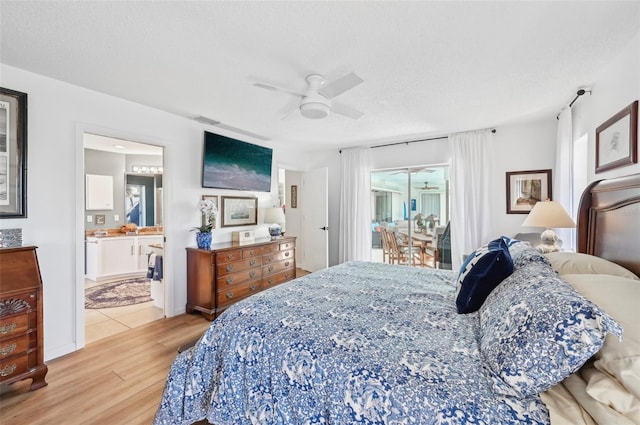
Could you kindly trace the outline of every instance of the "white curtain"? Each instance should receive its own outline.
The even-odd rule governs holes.
[[[451,222],[452,264],[453,270],[457,270],[461,266],[463,255],[467,255],[492,239],[491,201],[492,197],[491,165],[492,159],[491,145],[492,139],[489,129],[469,132],[459,133],[449,135],[452,156],[451,163],[451,194],[452,198],[451,207]]]
[[[371,179],[370,148],[352,148],[342,150],[341,157],[341,183],[339,239],[339,262],[342,263],[347,261],[358,260],[370,261],[371,257],[371,241],[372,235],[371,218]]]
[[[560,113],[558,121],[555,168],[553,174],[553,186],[552,191],[553,199],[561,204],[575,221],[576,215],[573,206],[573,189],[574,185],[573,178],[573,147],[572,124],[572,112],[570,107],[566,106]],[[576,233],[575,229],[554,229],[563,242],[562,247],[563,250],[575,250],[576,246]]]

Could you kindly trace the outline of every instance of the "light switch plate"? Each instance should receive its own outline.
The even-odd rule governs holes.
[[[87,223],[92,223],[93,221],[93,217],[92,215],[88,215],[87,218]]]
[[[114,221],[117,222],[119,221],[119,216],[120,215],[116,214],[114,216]]]

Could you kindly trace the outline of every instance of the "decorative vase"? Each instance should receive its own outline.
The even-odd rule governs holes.
[[[196,232],[196,237],[197,247],[200,249],[210,249],[212,240],[212,233],[210,232],[198,232],[197,234]]]

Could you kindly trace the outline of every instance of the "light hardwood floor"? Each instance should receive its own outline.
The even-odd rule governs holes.
[[[36,391],[29,391],[30,379],[0,387],[0,424],[5,425],[32,424],[120,424],[135,425],[150,424],[161,397],[166,376],[179,346],[199,337],[211,323],[198,314],[184,315],[159,320],[98,341],[70,355],[47,362],[49,369],[46,379],[49,385]]]
[[[147,425],[151,424],[162,394],[166,377],[179,347],[199,337],[211,323],[199,314],[184,314],[171,318],[165,318],[112,335],[89,344],[83,349],[63,357],[47,362],[49,370],[46,379],[49,385],[35,391],[29,391],[30,379],[8,385],[0,385],[0,425],[50,424],[78,425],[83,424],[118,425]],[[295,276],[299,277],[309,272],[298,269]]]

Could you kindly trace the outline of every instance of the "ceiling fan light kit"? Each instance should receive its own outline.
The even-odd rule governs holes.
[[[313,119],[322,119],[327,117],[329,113],[329,108],[326,104],[318,102],[310,102],[308,103],[302,103],[300,106],[300,111],[302,115],[306,118]]]

